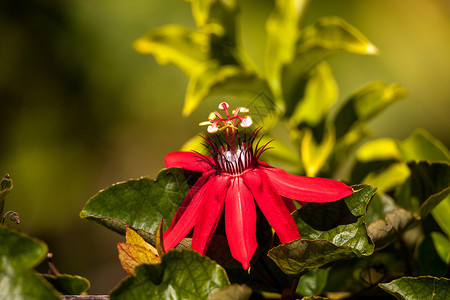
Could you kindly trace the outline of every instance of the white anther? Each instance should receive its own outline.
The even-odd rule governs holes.
[[[229,106],[227,102],[221,102],[218,107],[219,109],[224,110],[229,108]]]
[[[213,124],[209,125],[207,129],[208,133],[216,133],[219,129],[217,125],[216,124]]]
[[[250,116],[246,116],[243,120],[242,118],[241,124],[240,122],[241,127],[246,128],[250,127],[253,123],[252,118]]]

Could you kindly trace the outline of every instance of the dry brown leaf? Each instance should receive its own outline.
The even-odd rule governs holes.
[[[144,263],[155,264],[160,263],[161,259],[157,251],[153,246],[149,244],[133,230],[129,228],[126,228],[126,243],[117,243],[117,247],[119,254],[119,259],[123,268],[127,274],[131,275],[135,275],[134,270],[136,266]]]

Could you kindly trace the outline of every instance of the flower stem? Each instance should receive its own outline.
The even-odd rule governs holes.
[[[285,296],[282,296],[281,300],[293,300],[295,299],[297,287],[299,283],[300,278],[307,272],[301,272],[303,273],[299,273],[294,279],[293,282],[289,291],[289,294]]]
[[[53,274],[57,276],[61,274],[56,267],[53,262],[53,253],[49,252],[47,255],[47,261],[49,268],[49,269]]]

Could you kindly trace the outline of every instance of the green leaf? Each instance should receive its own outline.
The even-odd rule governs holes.
[[[360,127],[363,125],[395,101],[400,99],[406,96],[406,92],[400,85],[396,84],[389,85],[380,81],[370,83],[354,93],[339,111],[334,121],[336,129],[336,135],[338,139],[343,137],[356,127]]]
[[[439,278],[428,276],[422,276],[418,277],[403,277],[388,283],[378,284],[381,288],[393,295],[398,299],[419,300],[425,299],[442,300],[448,299],[450,296],[450,281],[445,278]]]
[[[49,284],[33,271],[31,269],[41,262],[47,253],[47,246],[43,243],[26,235],[0,225],[0,287],[0,299],[34,299],[38,300],[51,299],[60,299],[55,290],[53,290]]]
[[[232,284],[228,286],[217,291],[211,296],[210,295],[209,300],[245,300],[249,299],[252,293],[252,289],[247,286],[244,284]]]
[[[450,152],[443,144],[432,136],[426,131],[422,129],[418,129],[404,141],[397,142],[397,145],[402,157],[404,161],[417,160],[442,161],[450,162]],[[448,196],[438,204],[432,211],[432,215],[443,231],[450,237],[450,220],[448,217],[450,214],[450,196]]]
[[[367,235],[365,224],[366,208],[370,200],[375,193],[376,189],[368,185],[355,185],[351,187],[354,189],[353,194],[339,201],[328,203],[309,203],[304,206],[292,214],[295,220],[301,236],[306,239],[324,239],[338,246],[347,246],[358,256],[370,255],[373,251],[373,245]]]
[[[303,130],[303,136],[301,140],[301,156],[303,165],[305,169],[306,175],[313,177],[317,175],[325,164],[332,151],[335,144],[335,137],[334,130],[331,126],[326,128],[324,133],[323,140],[318,144],[315,139],[312,130],[306,126]]]
[[[292,214],[299,230],[302,239],[283,244],[270,250],[268,256],[287,274],[294,275],[303,273],[343,259],[359,256],[366,256],[373,253],[374,247],[367,235],[365,224],[366,207],[377,189],[366,185],[355,185],[353,194],[339,201],[328,203],[308,203],[300,209]]]
[[[236,21],[238,10],[238,1],[234,0],[216,0],[206,5],[202,4],[203,8],[203,15],[205,18],[205,22],[201,29],[210,36],[210,49],[211,58],[216,61],[222,66],[231,65],[239,66],[247,70],[254,70],[253,64],[243,49],[240,42],[237,38]],[[193,4],[198,1],[194,0]],[[205,11],[209,8],[209,12]]]
[[[290,275],[297,275],[316,269],[345,258],[355,257],[355,254],[349,246],[340,246],[326,240],[320,239],[311,240],[302,238],[273,248],[268,252],[268,256],[272,259],[283,272]]]
[[[447,196],[444,200],[439,203],[432,211],[432,214],[435,220],[439,225],[442,230],[447,236],[449,239],[450,237],[450,218],[447,217],[450,216],[450,196]]]
[[[238,10],[238,1],[234,0],[215,0],[208,4],[202,3],[203,9],[203,16],[205,16],[205,24],[207,27],[205,31],[212,33],[218,37],[217,41],[212,40],[214,48],[214,42],[218,43],[220,40],[223,45],[216,45],[220,48],[226,48],[232,51],[236,43],[236,18]],[[195,0],[191,3],[199,2]],[[204,0],[200,0],[200,2],[205,2]],[[209,8],[209,12],[205,11]]]
[[[42,261],[47,252],[47,247],[44,243],[19,232],[9,229],[3,226],[0,226],[0,255],[6,259],[13,268],[23,270],[29,269],[34,267]],[[0,260],[0,265],[1,267],[2,260]]]
[[[278,139],[276,139],[266,133],[261,137],[260,146],[269,143],[268,147],[274,149],[270,149],[262,154],[262,160],[270,164],[279,166],[282,165],[287,167],[283,169],[290,168],[294,170],[298,170],[301,165],[301,161],[297,151],[296,151],[291,147],[287,145]]]
[[[380,193],[386,193],[395,190],[397,187],[402,185],[410,176],[410,170],[405,162],[402,161],[397,141],[388,138],[384,138],[371,141],[366,143],[357,150],[355,164],[353,167],[351,178],[353,182],[360,182],[374,186],[376,186]]]
[[[413,160],[419,161],[420,160],[439,161],[450,162],[450,153],[448,149],[439,141],[432,136],[426,131],[422,129],[418,129],[406,139],[397,143],[398,145],[399,151],[404,161],[407,162]]]
[[[230,268],[226,269],[230,282],[235,283],[243,284],[247,285],[255,291],[259,292],[263,292],[275,293],[279,291],[281,287],[292,287],[292,278],[283,272],[276,264],[273,260],[266,255],[261,255],[254,263],[249,270],[243,270],[242,267]],[[267,280],[267,274],[271,274],[271,278],[275,278],[277,280]],[[260,271],[264,269],[264,273]],[[266,254],[266,251],[262,254]]]
[[[297,292],[303,295],[317,295],[321,294],[326,285],[328,279],[328,275],[330,270],[329,268],[327,269],[314,269],[309,272],[305,274],[300,278],[299,283],[297,287]]]
[[[192,76],[187,88],[183,110],[185,117],[194,111],[202,101],[208,97],[237,98],[244,102],[249,103],[253,102],[262,92],[270,98],[272,97],[266,81],[261,78],[255,73],[246,70],[236,65],[229,65],[219,66],[216,62],[212,61],[198,68],[196,74]]]
[[[361,146],[358,150],[356,154],[356,158],[359,162],[368,163],[366,162],[376,161],[397,160],[401,160],[401,156],[399,151],[397,142],[393,139],[389,138],[381,138],[367,142]]]
[[[11,179],[9,174],[7,174],[1,179],[0,184],[0,218],[4,217],[3,216],[4,205],[6,196],[12,189],[13,187],[12,179]]]
[[[308,74],[306,81],[306,85],[299,84],[295,81],[296,76],[288,76],[282,81],[285,87],[284,92],[285,99],[288,104],[297,103],[290,119],[292,126],[297,126],[304,123],[311,127],[317,126],[322,123],[328,114],[330,108],[337,98],[338,94],[338,89],[337,84],[332,74],[331,69],[326,62],[322,62]]]
[[[211,1],[209,0],[188,0],[191,2],[192,14],[195,20],[198,27],[202,27],[206,24],[210,14]]]
[[[447,265],[450,263],[450,240],[444,235],[438,232],[432,232],[431,235],[432,240],[436,250],[439,256],[443,262]]]
[[[357,54],[363,54],[370,55],[377,54],[378,50],[361,32],[339,17],[324,17],[319,19],[313,24],[304,28],[298,42],[297,55],[298,58],[303,57],[304,61],[301,70],[307,70],[319,62],[337,51],[342,50]]]
[[[302,87],[308,79],[307,73],[314,69],[320,63],[329,56],[343,50],[354,53],[361,54],[376,54],[377,50],[375,46],[367,40],[365,36],[356,29],[338,17],[325,17],[318,20],[315,24],[305,27],[302,32],[295,51],[295,55],[283,69],[282,73],[283,91],[283,95],[288,103],[288,107],[297,102],[302,96]],[[325,82],[329,85],[335,83],[330,71],[327,75],[328,82]],[[332,93],[335,87],[330,86]],[[283,30],[276,33],[285,32]]]
[[[75,276],[66,274],[56,275],[58,276],[47,274],[43,274],[43,277],[59,292],[64,295],[80,295],[84,293],[89,289],[90,285],[89,281],[87,279],[80,276]]]
[[[438,248],[434,242],[433,234],[440,234],[436,232],[432,232],[431,235],[426,235],[419,245],[417,253],[418,253],[418,260],[420,264],[421,268],[421,274],[435,276],[443,276],[447,273],[448,267],[448,263],[444,263],[446,258],[443,259],[440,255],[439,251],[445,252],[447,253],[440,253],[444,256],[447,255],[450,248],[443,249],[441,248],[438,252]],[[447,240],[446,241],[447,244],[441,244],[438,246],[450,247],[449,243],[445,236],[442,236],[437,235],[439,240],[442,237],[444,238],[437,243]]]
[[[128,299],[138,300],[139,299],[206,299],[215,292],[225,287],[229,284],[227,276],[223,268],[218,265],[208,258],[199,254],[195,251],[191,250],[172,250],[163,255],[161,264],[151,265],[144,264],[136,267],[136,277],[128,277],[115,288],[111,294],[111,300]]]
[[[411,176],[401,188],[398,198],[399,204],[422,218],[428,215],[433,209],[437,205],[449,195],[450,191],[450,164],[443,162],[437,162],[431,163],[427,161],[422,161],[418,162],[412,161],[407,164],[411,171]]]
[[[396,187],[401,185],[410,175],[410,170],[406,164],[402,162],[397,162],[399,163],[394,163],[382,170],[377,172],[372,172],[367,175],[362,181],[362,183],[371,185],[376,187],[381,192],[386,192],[394,190]]]
[[[166,64],[170,63],[174,64],[184,71],[187,75],[191,76],[196,72],[200,65],[210,59],[209,52],[209,36],[201,31],[188,29],[178,25],[168,25],[150,31],[144,36],[138,39],[134,43],[134,47],[137,52],[144,54],[152,54],[160,64]]]
[[[166,220],[165,224],[165,231],[182,201],[189,190],[189,180],[196,180],[195,173],[186,172],[180,168],[171,168],[160,171],[155,180],[145,177],[115,184],[108,188],[101,191],[90,199],[86,204],[80,215],[82,217],[96,222],[108,228],[121,234],[125,233],[127,227],[132,227],[149,242],[154,243],[153,239],[162,217]]]
[[[274,8],[266,23],[267,42],[266,47],[265,60],[266,76],[275,96],[277,105],[283,110],[284,104],[281,99],[282,95],[281,86],[281,71],[283,66],[290,63],[294,57],[295,47],[299,34],[299,24],[301,20],[308,1],[302,0],[276,0]]]
[[[377,192],[372,199],[369,204],[367,210],[366,220],[366,224],[370,224],[375,221],[379,219],[384,219],[386,214],[398,208],[398,206],[392,197],[386,194]]]

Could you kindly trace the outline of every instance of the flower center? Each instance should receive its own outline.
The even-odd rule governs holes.
[[[226,151],[219,153],[218,152],[214,158],[216,165],[216,170],[221,173],[225,173],[229,174],[233,176],[238,176],[242,174],[245,170],[252,169],[255,163],[253,156],[252,151],[248,149],[244,149],[238,146],[236,152]]]
[[[246,128],[250,127],[253,122],[250,116],[238,116],[239,112],[248,112],[248,108],[238,107],[233,111],[231,117],[228,111],[229,105],[225,102],[219,103],[219,109],[224,110],[226,114],[226,118],[222,117],[221,114],[216,111],[210,114],[208,120],[199,124],[201,126],[208,125],[207,131],[211,134],[223,132],[225,140],[218,135],[215,139],[209,135],[205,138],[208,144],[207,147],[215,163],[210,165],[220,174],[224,173],[233,176],[238,176],[247,170],[252,169],[257,167],[259,157],[266,149],[267,144],[258,148],[259,142],[253,150],[253,143],[261,128],[257,129],[248,135]],[[245,129],[242,133],[238,133],[238,125]]]

